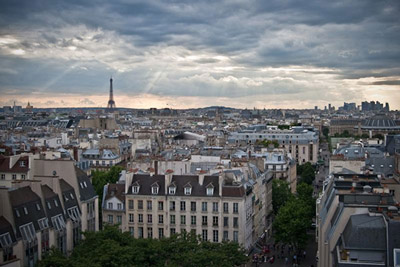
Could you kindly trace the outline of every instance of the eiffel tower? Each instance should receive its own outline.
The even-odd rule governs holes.
[[[114,79],[110,78],[110,92],[109,99],[107,107],[107,109],[110,109],[111,110],[116,108],[115,102],[113,98],[113,86],[112,84],[113,80]]]

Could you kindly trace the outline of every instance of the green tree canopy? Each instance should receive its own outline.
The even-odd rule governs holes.
[[[285,181],[274,179],[272,185],[272,202],[274,214],[277,214],[281,206],[283,206],[292,196],[289,186],[289,184]]]
[[[307,217],[311,218],[315,216],[315,199],[313,196],[313,186],[305,183],[300,183],[297,187],[297,198],[303,202],[308,206],[309,216]]]
[[[304,248],[307,242],[308,237],[307,230],[311,224],[311,220],[309,216],[309,209],[308,205],[304,202],[296,198],[291,198],[285,205],[280,208],[278,213],[273,224],[274,229],[275,233],[275,241],[293,245],[298,249]]]
[[[107,266],[204,266],[238,266],[247,262],[248,258],[245,255],[245,251],[236,243],[231,242],[215,243],[200,241],[200,237],[189,233],[178,234],[169,238],[157,239],[136,239],[130,236],[128,232],[121,233],[116,226],[105,226],[104,230],[97,232],[84,232],[85,238],[73,251],[68,259],[56,249],[52,249],[50,253],[38,264],[39,267],[62,266],[72,266],[83,267],[92,266],[96,267]]]
[[[310,186],[315,179],[315,170],[311,163],[309,162],[306,163],[301,165],[298,165],[297,168],[297,174],[300,175],[300,180],[297,182],[301,183],[303,182],[309,184]]]

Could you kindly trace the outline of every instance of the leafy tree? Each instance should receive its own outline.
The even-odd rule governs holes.
[[[279,142],[276,140],[267,140],[265,139],[261,141],[257,141],[256,144],[259,145],[263,146],[264,147],[269,147],[271,145],[275,146],[274,147],[274,148],[278,148],[279,146]]]
[[[40,267],[69,267],[69,261],[65,255],[58,249],[54,247],[53,246],[50,250],[43,255],[43,258],[38,265]]]
[[[381,134],[376,134],[372,137],[375,138],[377,138],[381,140],[385,139],[383,138],[385,137]]]
[[[309,184],[310,186],[315,179],[315,170],[313,166],[312,166],[310,162],[305,163],[305,164],[298,166],[298,173],[300,176],[299,184],[303,182]]]
[[[315,215],[315,198],[313,198],[313,190],[314,192],[313,186],[309,185],[305,183],[300,183],[297,187],[297,199],[305,203],[309,208],[309,218],[313,218]]]
[[[328,138],[329,132],[329,128],[328,127],[324,127],[322,131],[324,136],[327,138]]]
[[[290,191],[289,184],[285,181],[274,179],[272,185],[272,202],[274,214],[277,214],[279,210],[292,196],[291,192]]]
[[[199,236],[189,233],[178,234],[169,238],[155,239],[136,239],[130,236],[128,232],[121,233],[116,226],[105,226],[104,230],[97,232],[84,232],[85,238],[73,251],[70,257],[66,258],[63,254],[55,252],[52,255],[51,261],[45,258],[39,263],[39,267],[62,266],[74,266],[83,267],[92,266],[96,267],[105,266],[195,266],[237,266],[245,263],[249,260],[245,255],[245,251],[236,243],[231,242],[215,243],[201,241]],[[56,264],[60,262],[60,266]]]
[[[311,224],[311,220],[309,216],[309,208],[306,203],[302,201],[295,198],[288,200],[285,205],[281,207],[274,221],[273,226],[275,231],[275,235],[274,235],[276,242],[281,242],[293,245],[298,249],[304,248],[307,242],[308,237],[307,230]]]

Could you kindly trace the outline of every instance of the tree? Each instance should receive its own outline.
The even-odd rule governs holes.
[[[299,184],[303,182],[309,184],[310,186],[315,179],[315,170],[313,166],[312,166],[310,162],[305,163],[305,164],[298,166],[298,173],[300,176]]]
[[[43,259],[39,262],[38,267],[69,267],[70,263],[66,256],[58,249],[54,247],[53,246],[50,250],[43,255]]]
[[[293,198],[287,201],[285,205],[281,207],[274,221],[273,226],[275,233],[274,237],[276,242],[282,242],[286,244],[290,244],[294,246],[298,249],[301,249],[305,247],[308,238],[307,231],[311,224],[311,220],[309,216],[309,208],[306,203],[296,198]]]
[[[277,214],[279,210],[292,196],[291,192],[290,191],[289,184],[285,181],[274,179],[272,185],[272,202],[274,214]]]
[[[324,127],[322,131],[324,136],[327,138],[328,138],[329,132],[329,128],[328,127]]]
[[[305,203],[309,208],[308,207],[309,214],[309,218],[311,218],[312,219],[315,215],[315,199],[313,196],[313,192],[314,190],[312,185],[309,185],[305,183],[300,183],[297,187],[297,199]]]
[[[72,267],[76,266],[83,267],[92,266],[96,267],[107,266],[217,266],[238,266],[247,263],[248,259],[245,255],[245,251],[236,243],[232,242],[214,243],[201,241],[199,236],[189,233],[177,234],[169,238],[155,239],[135,239],[127,232],[121,233],[116,226],[107,226],[102,231],[96,232],[84,232],[85,238],[75,248],[70,257],[66,258],[61,252],[50,254],[52,258],[49,260],[46,258],[39,262],[39,267],[64,266]],[[60,261],[60,265],[56,264]]]

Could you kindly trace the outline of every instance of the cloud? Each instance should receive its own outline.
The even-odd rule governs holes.
[[[208,103],[219,103],[223,100],[235,101],[239,98],[250,106],[254,102],[263,107],[258,99],[276,99],[285,105],[292,102],[293,107],[304,107],[304,103],[323,103],[330,100],[338,103],[343,101],[382,100],[386,95],[373,96],[381,99],[371,99],[370,89],[380,86],[386,92],[390,91],[387,87],[398,88],[397,78],[400,73],[400,2],[395,0],[380,2],[371,0],[359,1],[255,1],[175,1],[168,3],[161,1],[87,1],[77,0],[65,2],[43,1],[18,2],[5,0],[0,3],[0,93],[9,100],[15,95],[35,97],[39,94],[70,94],[78,99],[75,104],[93,105],[91,96],[108,95],[108,80],[110,76],[115,77],[115,94],[133,97],[141,95],[155,98],[162,97],[209,98]],[[400,99],[400,92],[391,92],[393,99]],[[54,104],[65,105],[59,101]]]

